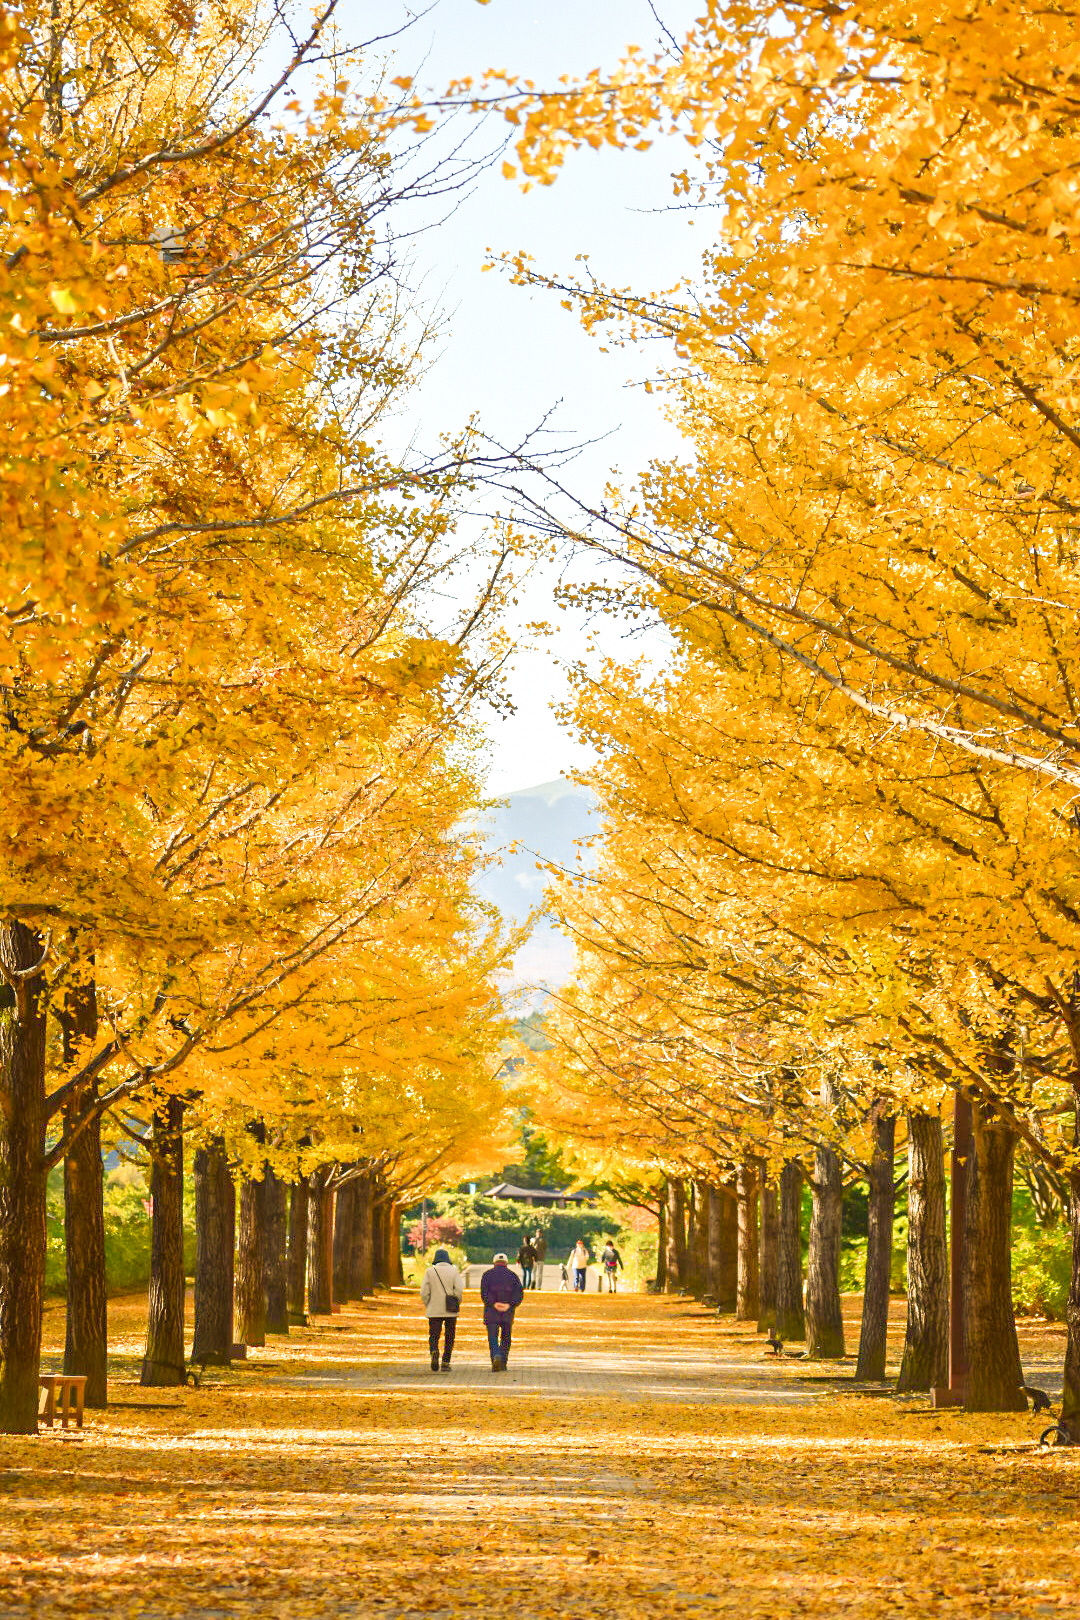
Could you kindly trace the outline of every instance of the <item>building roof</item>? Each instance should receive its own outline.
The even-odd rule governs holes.
[[[491,1197],[523,1200],[528,1199],[547,1202],[564,1201],[587,1201],[587,1194],[549,1188],[526,1188],[503,1182],[487,1190],[485,1196]]]

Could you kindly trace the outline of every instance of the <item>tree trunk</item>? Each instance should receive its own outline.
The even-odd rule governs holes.
[[[708,1192],[709,1291],[721,1310],[732,1310],[736,1307],[738,1274],[738,1236],[736,1203],[729,1189],[710,1185]]]
[[[64,1134],[71,1138],[64,1160],[66,1311],[64,1373],[86,1377],[85,1406],[99,1409],[107,1407],[107,1292],[105,1263],[104,1172],[101,1150],[101,1123],[99,1113],[78,1129],[79,1123],[97,1102],[97,1086],[92,1082],[75,1091],[64,1106]],[[97,1008],[92,958],[84,958],[79,965],[83,977],[67,986],[59,1012],[65,1072],[73,1072],[92,1055],[98,1029]]]
[[[333,1293],[336,1300],[344,1302],[351,1297],[351,1259],[355,1204],[355,1181],[347,1181],[338,1188],[335,1205],[333,1263]]]
[[[872,1114],[873,1146],[869,1175],[868,1239],[863,1302],[856,1380],[881,1381],[885,1378],[895,1199],[895,1117],[879,1103]]]
[[[658,1217],[657,1264],[655,1284],[656,1292],[663,1293],[667,1291],[667,1213],[666,1194],[662,1189],[660,1199]]]
[[[376,1186],[373,1191],[372,1226],[373,1256],[373,1287],[384,1288],[390,1286],[386,1268],[387,1245],[386,1241],[387,1207],[382,1187]]]
[[[757,1322],[760,1310],[758,1209],[759,1199],[758,1175],[754,1167],[746,1164],[739,1169],[737,1177],[737,1285],[736,1320]]]
[[[237,1342],[259,1348],[265,1344],[266,1317],[265,1268],[265,1204],[266,1186],[265,1177],[259,1180],[246,1179],[241,1186],[237,1232],[235,1292],[236,1304]]]
[[[777,1295],[777,1263],[778,1203],[776,1186],[765,1181],[764,1161],[762,1161],[762,1187],[760,1197],[759,1294],[759,1308],[758,1331],[774,1330],[776,1321]]]
[[[965,1406],[972,1411],[1019,1411],[1027,1409],[1012,1299],[1011,1276],[1011,1216],[1014,1158],[1017,1138],[985,1104],[973,1104],[974,1151],[968,1170],[968,1201],[965,1240],[964,1312],[967,1357],[969,1367]]]
[[[186,1382],[184,1355],[185,1331],[185,1284],[183,1258],[183,1101],[171,1095],[154,1112],[152,1126],[151,1194],[152,1212],[151,1265],[147,1342],[140,1380],[143,1386],[169,1386]]]
[[[698,1252],[698,1201],[697,1186],[691,1179],[686,1185],[685,1203],[686,1225],[686,1265],[684,1281],[685,1286],[690,1293],[697,1296],[702,1292],[697,1268]]]
[[[692,1184],[691,1205],[687,1247],[688,1285],[692,1293],[699,1298],[712,1292],[709,1286],[708,1246],[708,1188],[704,1182],[697,1181]]]
[[[801,1235],[801,1199],[803,1172],[799,1160],[791,1160],[784,1164],[780,1178],[777,1239],[777,1295],[775,1332],[782,1340],[796,1342],[806,1340],[806,1328],[803,1297]]]
[[[286,1183],[267,1166],[264,1181],[264,1200],[266,1332],[277,1335],[288,1335],[287,1188]]]
[[[1067,1334],[1061,1414],[1061,1423],[1071,1437],[1073,1444],[1080,1444],[1080,1171],[1073,1171],[1070,1177],[1070,1217],[1072,1245],[1071,1285],[1066,1306],[1066,1322]],[[1078,1099],[1077,1118],[1074,1140],[1080,1147],[1080,1099]]]
[[[194,1289],[194,1337],[191,1361],[203,1365],[229,1365],[234,1341],[233,1314],[235,1222],[235,1191],[227,1160],[224,1137],[216,1136],[194,1154],[196,1249]]]
[[[838,1154],[828,1145],[819,1145],[815,1153],[815,1171],[811,1186],[813,1204],[809,1238],[805,1308],[807,1336],[807,1355],[815,1359],[841,1358],[845,1352],[843,1320],[839,1284],[843,1191],[841,1166]]]
[[[299,1180],[292,1183],[290,1188],[288,1250],[288,1309],[291,1316],[301,1318],[305,1316],[305,1300],[308,1253],[308,1220],[309,1190],[307,1181]]]
[[[372,1295],[374,1288],[374,1271],[372,1241],[372,1178],[370,1172],[365,1172],[355,1180],[350,1261],[350,1297],[360,1299]]]
[[[665,1183],[665,1199],[667,1207],[667,1217],[666,1292],[680,1292],[685,1288],[686,1271],[685,1188],[681,1178],[669,1177]]]
[[[388,1248],[387,1255],[387,1272],[390,1287],[403,1286],[404,1280],[401,1246],[401,1227],[400,1204],[394,1200],[388,1208],[386,1234]]]
[[[104,1171],[101,1150],[101,1122],[98,1114],[76,1134],[64,1158],[66,1321],[64,1373],[86,1376],[85,1406],[104,1409],[107,1405],[107,1294],[105,1268]],[[65,1126],[93,1101],[91,1092],[81,1091],[75,1104],[65,1111]]]
[[[705,1253],[706,1261],[705,1274],[707,1295],[719,1306],[720,1302],[720,1279],[722,1264],[722,1232],[720,1199],[718,1189],[710,1182],[701,1188],[702,1207],[701,1216],[705,1229]]]
[[[0,922],[0,957],[9,973],[28,973],[14,988],[0,978],[0,1433],[35,1433],[37,1429],[38,1392],[46,1238],[45,1099],[46,986],[31,970],[45,955],[45,943],[37,932],[18,922]]]
[[[237,1341],[246,1345],[261,1347],[265,1345],[266,1317],[265,1271],[266,1267],[266,1161],[262,1159],[257,1162],[255,1173],[244,1180],[240,1190],[237,1229],[235,1290]],[[261,1146],[265,1144],[266,1130],[263,1120],[255,1120],[246,1125],[247,1132]]]
[[[333,1212],[334,1194],[328,1184],[334,1166],[321,1166],[313,1172],[309,1180],[308,1227],[308,1261],[307,1276],[309,1311],[315,1315],[330,1315],[333,1302],[332,1284],[333,1270]]]
[[[914,1113],[907,1115],[909,1160],[907,1274],[907,1319],[904,1348],[897,1388],[901,1392],[926,1391],[946,1384],[948,1376],[949,1313],[949,1260],[946,1233],[943,1123],[938,1115]]]

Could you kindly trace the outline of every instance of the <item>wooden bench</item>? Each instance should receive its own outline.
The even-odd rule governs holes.
[[[53,1427],[57,1409],[57,1396],[60,1396],[60,1409],[62,1428],[67,1429],[73,1401],[77,1429],[83,1429],[86,1376],[79,1375],[51,1374],[38,1377],[41,1390],[39,1402],[39,1419],[44,1421],[49,1428]]]

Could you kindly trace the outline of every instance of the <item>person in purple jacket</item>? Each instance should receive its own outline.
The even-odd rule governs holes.
[[[493,1258],[493,1265],[481,1277],[480,1292],[484,1307],[484,1319],[488,1334],[492,1369],[497,1372],[505,1369],[508,1357],[515,1309],[523,1300],[523,1287],[520,1279],[509,1267],[506,1253],[496,1253]]]

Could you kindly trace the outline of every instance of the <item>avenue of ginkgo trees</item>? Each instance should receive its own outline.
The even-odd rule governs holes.
[[[861,1371],[881,1375],[895,1121],[906,1116],[910,1159],[909,1329],[901,1383],[924,1388],[944,1379],[946,1335],[941,1111],[973,1109],[973,1149],[966,1159],[964,1315],[972,1406],[1005,1409],[1023,1403],[1009,1282],[1009,1206],[1016,1149],[1069,1206],[1074,1238],[1063,1417],[1080,1440],[1080,975],[1078,612],[1080,605],[1080,320],[1075,273],[1080,195],[1080,40],[1072,14],[1018,3],[709,3],[683,44],[544,95],[501,74],[487,88],[519,127],[518,170],[528,181],[551,182],[573,146],[647,144],[654,126],[686,133],[692,155],[676,191],[716,232],[698,285],[650,295],[542,274],[520,258],[513,274],[554,287],[591,328],[669,339],[675,358],[660,386],[692,455],[650,468],[639,489],[560,527],[626,568],[625,604],[660,616],[676,647],[671,673],[645,692],[638,672],[614,668],[579,685],[577,722],[605,757],[593,780],[609,823],[593,875],[562,887],[558,903],[581,952],[579,976],[557,1020],[558,1041],[582,1088],[610,1097],[640,1128],[643,1158],[708,1182],[740,1165],[780,1187],[779,1268],[771,1257],[772,1192],[763,1231],[774,1306],[789,1333],[801,1305],[793,1182],[809,1173],[815,1198],[805,1315],[812,1350],[839,1349],[836,1267],[843,1168],[872,1180],[870,1271]]]
[[[467,161],[409,163],[424,120],[347,83],[364,72],[329,34],[333,5],[312,20],[238,4],[50,5],[10,7],[0,19],[3,616],[0,800],[4,806],[0,986],[0,1430],[36,1427],[47,1175],[64,1164],[68,1282],[67,1371],[86,1374],[91,1404],[107,1399],[102,1145],[138,1138],[152,1157],[152,1281],[144,1383],[185,1378],[181,1171],[194,1151],[197,1240],[195,1357],[213,1362],[305,1307],[328,1309],[333,1285],[358,1294],[395,1263],[393,1203],[452,1165],[469,1165],[501,1125],[492,1090],[503,1027],[493,980],[506,948],[470,895],[475,855],[460,827],[479,797],[468,746],[472,709],[492,686],[511,545],[470,558],[456,548],[454,520],[470,471],[466,442],[405,470],[376,448],[379,419],[411,381],[416,347],[394,281],[394,210],[460,185]],[[469,573],[469,607],[455,620],[444,585],[457,567]],[[240,1188],[236,1334],[232,1298],[234,1177]],[[437,575],[444,623],[427,625]],[[277,83],[256,94],[269,61],[281,64]]]

